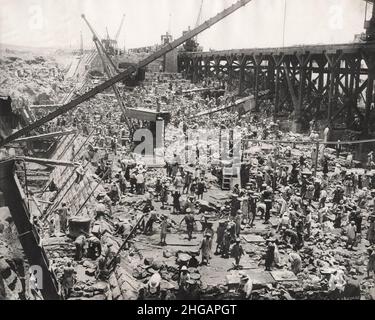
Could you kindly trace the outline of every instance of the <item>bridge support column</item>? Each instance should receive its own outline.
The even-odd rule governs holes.
[[[284,55],[277,57],[273,55],[272,56],[275,68],[275,72],[274,91],[274,97],[275,111],[275,115],[279,113],[280,111],[280,85],[281,65],[284,58]]]
[[[192,62],[192,82],[195,83],[199,80],[197,80],[198,78],[198,61],[195,57]]]
[[[273,60],[271,59],[266,60],[268,61],[267,72],[266,71],[267,76],[266,83],[266,89],[270,90],[272,92],[274,88],[275,72],[275,65]]]
[[[299,115],[300,117],[303,109],[304,98],[306,93],[306,78],[308,78],[307,73],[307,65],[311,57],[309,53],[305,54],[307,55],[296,55],[299,63],[299,76],[298,101],[298,105]]]
[[[259,89],[259,71],[262,60],[261,54],[260,56],[253,55],[254,65],[254,88],[255,106],[255,111],[258,112],[259,110],[259,101],[258,97]]]
[[[280,86],[279,84],[280,78],[280,71],[278,67],[276,67],[275,84],[274,95],[275,113],[276,114],[280,113],[279,112],[280,96],[279,90]]]
[[[233,81],[233,66],[234,58],[235,57],[231,56],[227,58],[227,77],[229,86],[232,87]]]
[[[369,128],[371,113],[371,108],[373,107],[374,97],[374,91],[375,69],[375,58],[372,54],[371,56],[367,57],[366,61],[368,68],[368,80],[366,93],[365,110],[365,114],[364,123],[363,134],[366,136],[370,135],[369,134]]]
[[[240,64],[239,73],[239,90],[238,92],[239,96],[242,96],[244,89],[244,80],[245,72],[246,58],[247,57],[243,56],[239,59]]]
[[[328,124],[331,125],[332,123],[332,111],[334,106],[337,101],[338,95],[338,87],[337,89],[338,83],[338,68],[342,57],[342,53],[339,55],[334,55],[330,57],[329,55],[325,53],[325,56],[328,62],[329,66],[328,71],[329,69],[329,83],[328,104],[328,117],[327,115]]]
[[[218,77],[220,73],[221,70],[220,65],[220,56],[216,56],[214,59],[215,63],[215,76]]]

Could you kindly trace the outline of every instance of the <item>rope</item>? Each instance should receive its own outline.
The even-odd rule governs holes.
[[[75,216],[79,216],[78,215],[85,206],[90,199],[91,197],[99,186],[100,186],[104,179],[109,175],[110,169],[109,167],[104,174],[97,183],[97,184],[92,190],[85,200],[83,204],[80,206],[78,210],[75,214]]]
[[[286,14],[287,4],[287,0],[284,0],[284,12],[283,27],[283,45],[281,46],[285,47],[285,36],[286,20]]]

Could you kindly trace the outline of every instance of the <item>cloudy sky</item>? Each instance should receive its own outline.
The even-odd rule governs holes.
[[[123,14],[126,14],[125,24],[119,37],[120,47],[132,48],[160,43],[160,35],[169,30],[176,39],[189,26],[194,27],[197,20],[201,0],[0,0],[0,43],[7,44],[40,47],[79,47],[80,33],[82,30],[85,47],[92,47],[91,34],[80,16],[83,12],[99,34],[105,36],[107,27],[110,35],[115,36]],[[363,32],[363,24],[365,16],[365,1],[361,0],[254,0],[200,35],[199,40],[205,50],[214,49],[265,47],[301,44],[340,43],[349,42],[354,39],[354,35]],[[209,18],[237,0],[203,0],[202,21]],[[285,22],[285,36],[283,40],[284,20]]]

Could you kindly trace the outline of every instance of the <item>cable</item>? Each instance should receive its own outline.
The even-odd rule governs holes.
[[[284,0],[284,13],[283,28],[283,47],[285,47],[285,36],[286,20],[286,14],[287,4],[287,0]]]
[[[171,23],[172,15],[170,12],[169,16],[168,31],[169,34],[171,34]]]

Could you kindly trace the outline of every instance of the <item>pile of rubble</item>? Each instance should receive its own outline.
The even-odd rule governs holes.
[[[15,101],[21,100],[29,105],[34,104],[50,104],[57,103],[60,96],[65,93],[66,88],[63,75],[64,71],[62,67],[52,59],[31,54],[23,54],[17,53],[17,56],[6,54],[3,55],[0,61],[2,71],[0,75],[1,95],[9,95]]]
[[[6,206],[5,207],[0,208],[0,300],[5,300],[24,299],[29,297],[28,288],[28,282],[29,276],[27,272],[28,267],[23,254],[21,245],[17,237],[17,232],[11,218],[9,211]]]

